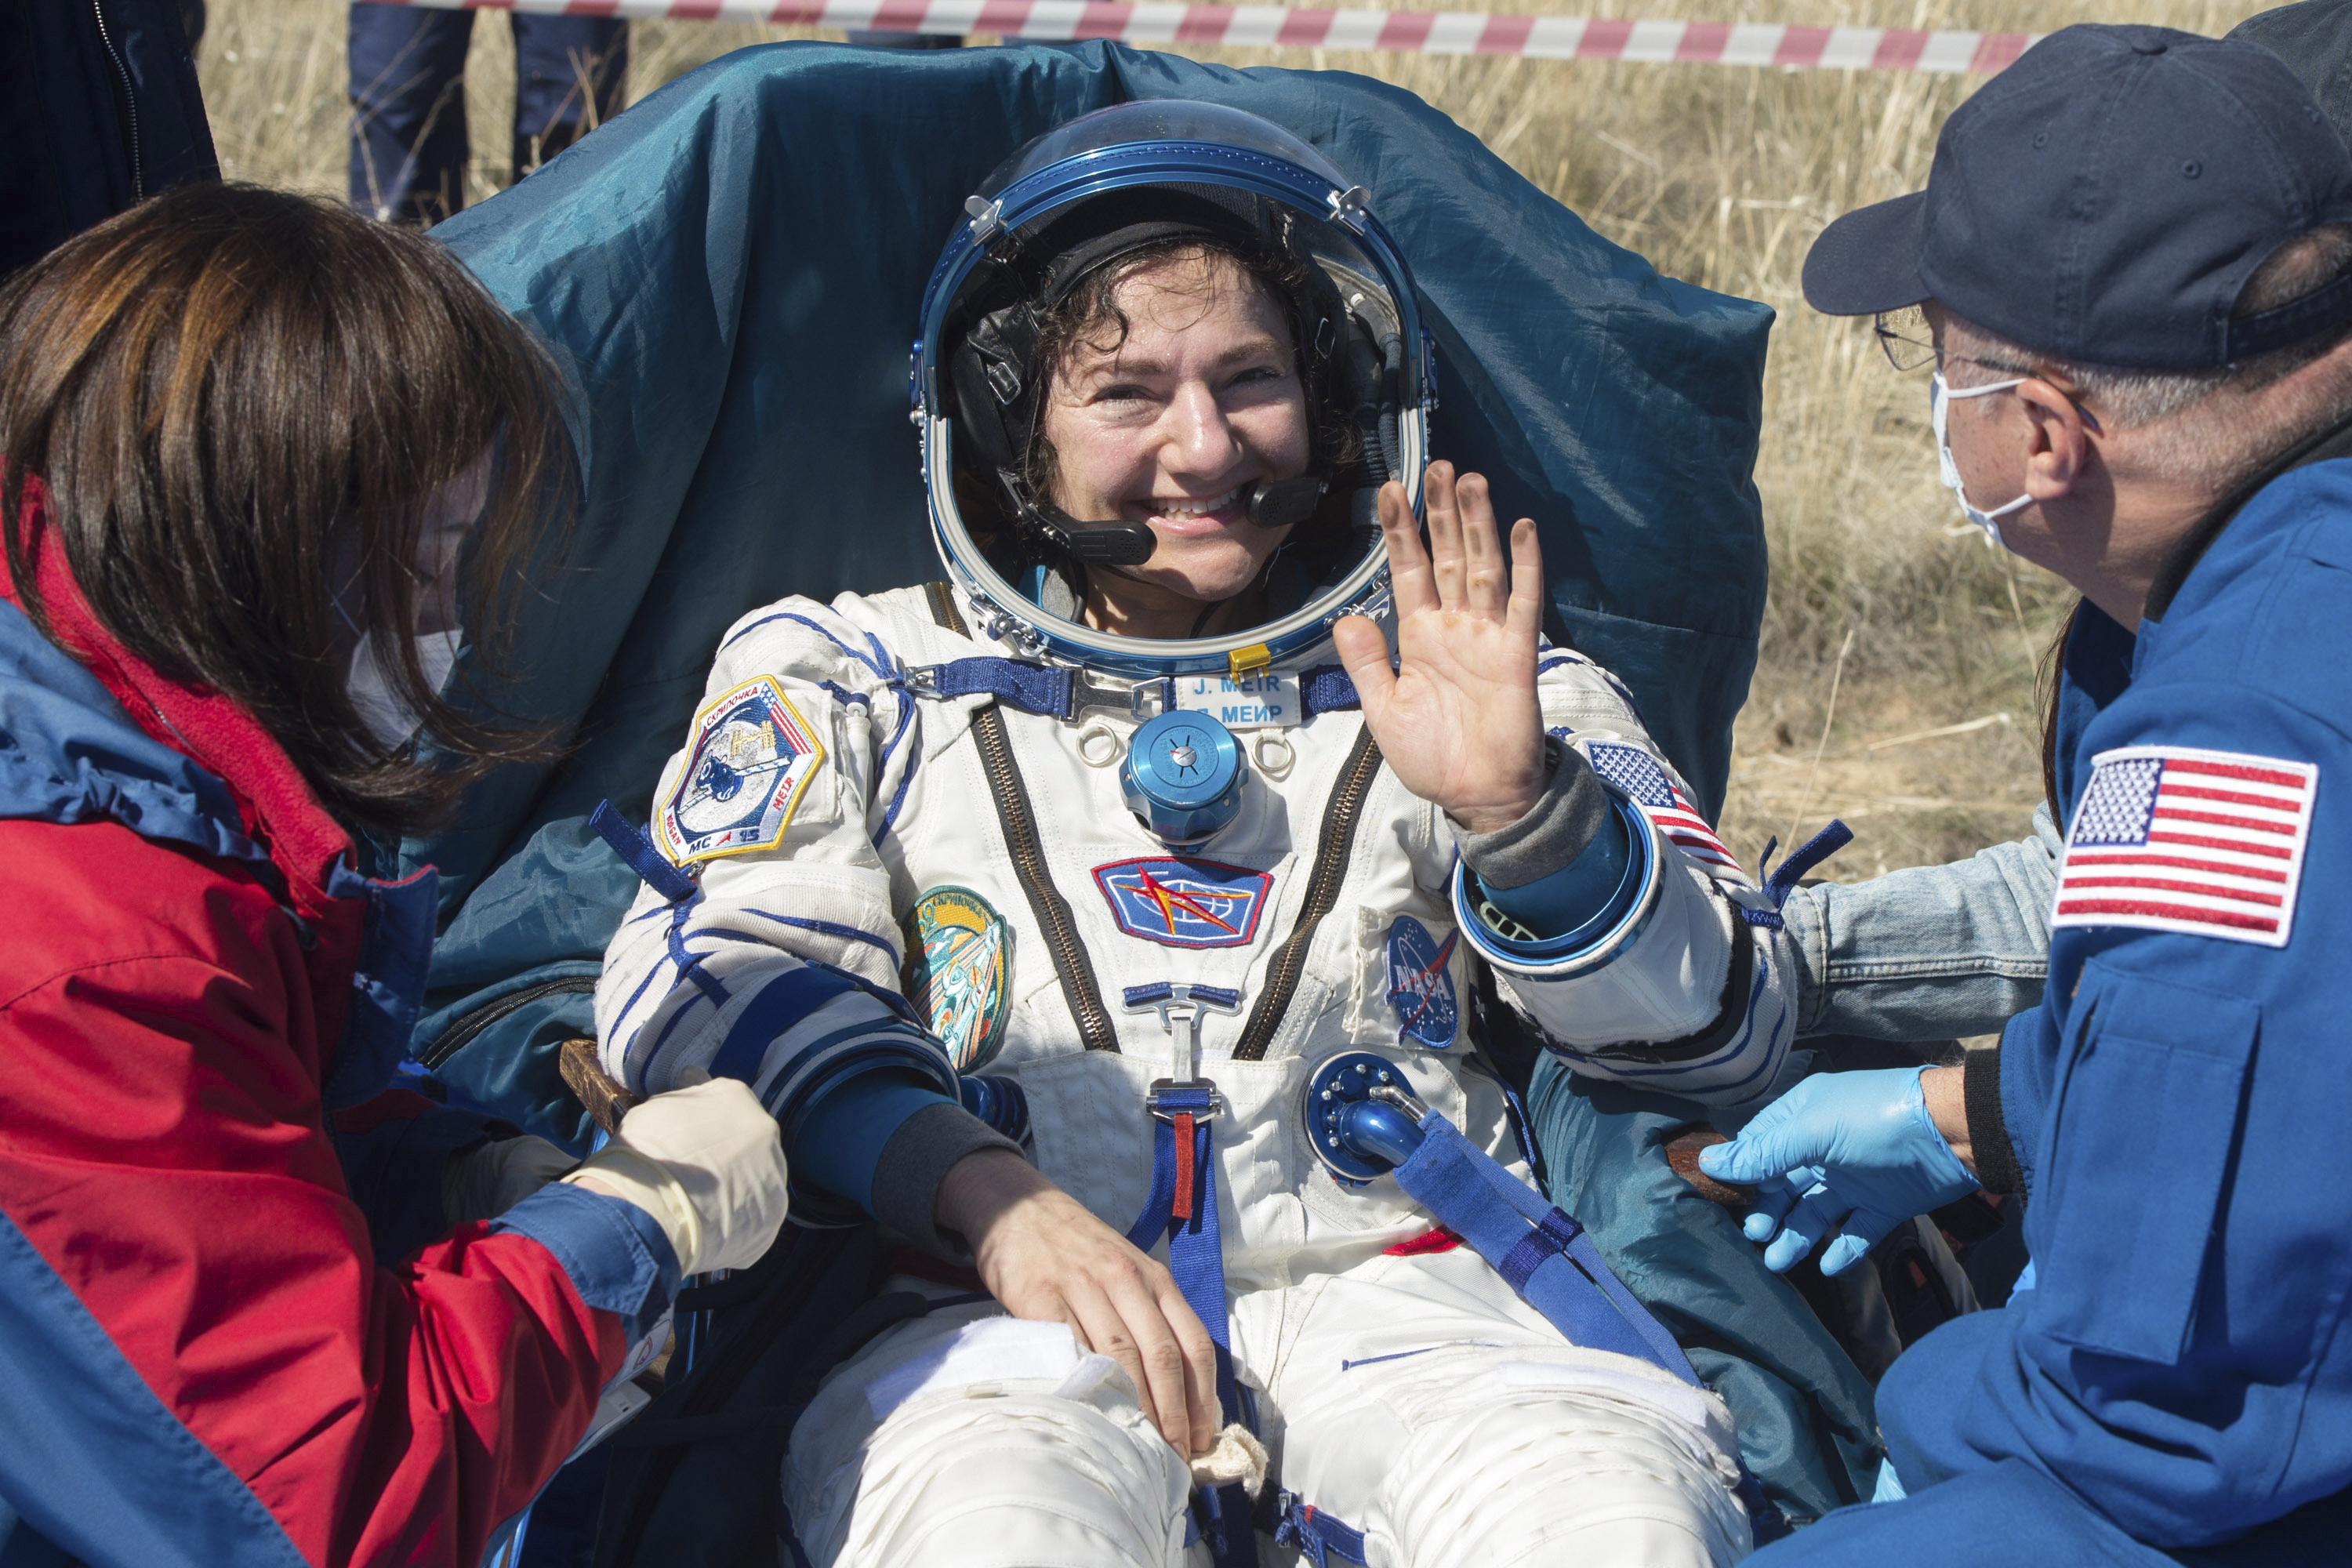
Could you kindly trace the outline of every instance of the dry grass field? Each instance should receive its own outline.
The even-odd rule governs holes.
[[[1982,545],[1936,481],[1924,376],[1896,377],[1860,325],[1811,316],[1799,297],[1799,268],[1814,235],[1836,214],[1923,184],[1939,125],[1978,79],[1893,74],[1403,56],[1288,49],[1190,51],[1227,63],[1355,70],[1403,85],[1444,110],[1604,235],[1647,256],[1664,272],[1776,308],[1759,473],[1774,573],[1760,665],[1741,725],[1723,837],[1751,864],[1769,833],[1784,840],[1842,816],[1860,837],[1828,869],[1843,879],[1956,857],[2022,832],[2039,794],[2036,666],[2071,598],[2056,581]],[[343,184],[344,7],[331,0],[215,0],[199,66],[226,174],[337,193]],[[2238,0],[2122,0],[2115,6],[2011,0],[1475,0],[1439,7],[1840,25],[2047,31],[2077,21],[2145,21],[2216,34],[2267,5]],[[478,22],[469,68],[477,200],[502,183],[512,77],[510,36],[501,16]],[[724,51],[806,30],[640,21],[633,33],[632,100]]]

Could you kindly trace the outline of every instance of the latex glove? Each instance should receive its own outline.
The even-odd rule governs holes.
[[[577,1164],[577,1159],[551,1142],[533,1136],[524,1135],[488,1142],[450,1155],[443,1167],[442,1190],[446,1220],[451,1226],[497,1216]]]
[[[777,1123],[748,1087],[738,1079],[720,1078],[648,1098],[630,1110],[614,1139],[563,1180],[631,1202],[662,1224],[686,1275],[747,1267],[760,1259],[773,1243],[788,1211],[787,1167]]]
[[[1802,1080],[1751,1120],[1736,1140],[1702,1150],[1698,1163],[1703,1173],[1722,1182],[1759,1186],[1757,1205],[1745,1220],[1744,1232],[1751,1241],[1769,1242],[1763,1260],[1773,1272],[1785,1272],[1824,1238],[1835,1235],[1822,1256],[1822,1272],[1834,1276],[1849,1268],[1896,1225],[1961,1197],[1979,1186],[1927,1114],[1920,1068],[1820,1073]]]

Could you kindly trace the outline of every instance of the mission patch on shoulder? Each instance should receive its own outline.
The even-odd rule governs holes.
[[[803,792],[825,758],[824,747],[772,677],[751,679],[704,705],[695,720],[685,769],[656,816],[673,859],[682,864],[775,847],[781,841]]]
[[[1012,930],[983,897],[969,889],[950,885],[929,891],[904,918],[907,954],[901,989],[927,1026],[946,1046],[958,1074],[971,1074],[995,1057],[1001,1047],[1007,1019]]]

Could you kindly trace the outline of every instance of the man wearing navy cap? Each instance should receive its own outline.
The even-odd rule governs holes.
[[[1818,1075],[1705,1159],[1714,1176],[1761,1184],[1749,1230],[1782,1266],[1825,1240],[1824,1268],[1846,1268],[1894,1224],[1975,1187],[2024,1195],[2032,1269],[2006,1307],[1953,1321],[1908,1350],[1878,1391],[1889,1466],[1880,1504],[1839,1513],[1762,1554],[1768,1563],[2305,1563],[2352,1556],[2352,1189],[2338,1156],[2352,1125],[2352,157],[2284,63],[2259,47],[2143,26],[2072,26],[2044,40],[1952,115],[1924,192],[1847,215],[1822,233],[1805,267],[1806,297],[1826,313],[1872,316],[1896,369],[1928,369],[1942,472],[1971,521],[2084,593],[2066,643],[2052,749],[2053,805],[2067,823],[2044,1001],[1964,1068]]]

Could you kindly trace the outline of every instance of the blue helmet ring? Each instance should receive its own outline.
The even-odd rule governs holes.
[[[909,380],[935,544],[950,579],[976,603],[980,630],[1025,657],[1135,679],[1245,670],[1296,662],[1328,641],[1331,626],[1345,614],[1385,615],[1389,603],[1385,556],[1370,508],[1380,481],[1400,479],[1418,511],[1434,397],[1429,345],[1403,258],[1370,209],[1367,194],[1305,141],[1256,115],[1211,103],[1171,100],[1126,103],[1076,118],[1017,151],[971,195],[927,287]],[[1311,264],[1314,290],[1333,302],[1341,341],[1310,345],[1337,363],[1346,390],[1333,401],[1358,417],[1365,454],[1357,466],[1372,479],[1342,498],[1356,523],[1296,604],[1266,621],[1214,637],[1155,641],[1097,630],[1069,613],[1055,613],[1029,574],[1007,572],[982,546],[1002,527],[970,527],[958,502],[957,478],[1001,472],[1004,452],[962,418],[974,404],[969,367],[955,363],[988,292],[1030,258],[1021,247],[1085,227],[1084,205],[1132,217],[1162,187],[1171,214],[1211,206],[1271,215],[1287,251]],[[1017,374],[993,385],[999,401],[1019,395]]]

